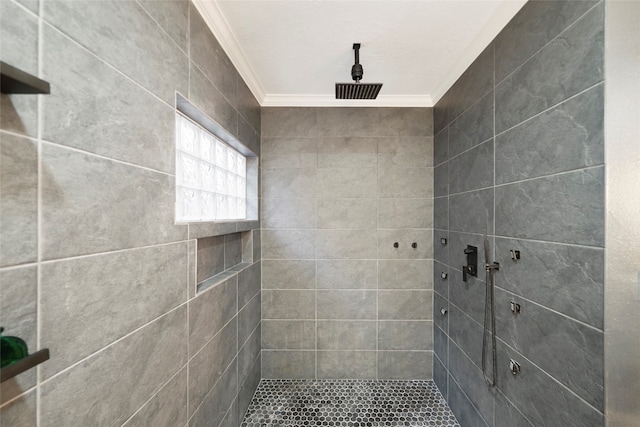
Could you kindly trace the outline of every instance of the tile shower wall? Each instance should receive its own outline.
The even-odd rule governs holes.
[[[176,90],[259,154],[261,109],[192,4],[186,1],[4,1],[0,2],[0,59],[51,82],[51,95],[2,95],[0,121],[0,322],[8,334],[23,337],[31,349],[50,348],[51,360],[2,384],[0,392],[0,424],[4,426],[157,425],[172,426],[238,425],[261,376],[260,351],[260,236],[258,222],[187,225],[174,225],[174,118]],[[251,263],[246,270],[196,296],[196,281],[224,261]],[[222,254],[201,260],[196,273],[197,239],[206,244],[209,238],[222,243]]]
[[[434,108],[435,135],[434,218],[434,346],[434,378],[462,426],[603,426],[603,278],[604,274],[603,35],[603,3],[595,1],[529,1],[443,97]],[[497,389],[490,389],[484,382],[481,369],[485,289],[484,272],[464,283],[460,269],[465,263],[464,249],[468,243],[480,248],[479,261],[484,263],[482,235],[488,233],[492,258],[501,264],[496,276]],[[521,374],[514,376],[509,370],[510,358],[521,364]],[[521,305],[521,314],[514,315],[509,308],[512,301]],[[520,250],[521,260],[512,261],[509,250]],[[446,317],[440,314],[441,307],[448,310]],[[448,273],[448,280],[441,279],[441,272]]]
[[[263,378],[425,379],[432,377],[432,251],[433,143],[432,110],[425,108],[263,108],[262,145],[262,348]]]

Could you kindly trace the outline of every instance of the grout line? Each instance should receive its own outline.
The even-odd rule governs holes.
[[[63,262],[73,261],[81,259],[97,257],[108,255],[117,254],[130,251],[134,251],[150,249],[166,246],[181,244],[188,244],[188,240],[179,240],[170,242],[154,244],[144,246],[111,250],[97,253],[87,254],[72,256],[64,258],[60,258],[48,260],[42,260],[39,264],[46,265],[54,263]]]
[[[58,148],[65,149],[75,152],[94,157],[105,160],[124,165],[133,167],[147,171],[161,174],[170,177],[175,177],[175,173],[170,173],[163,171],[136,164],[126,161],[109,157],[96,153],[84,150],[76,147],[65,145],[58,143],[46,140],[42,140],[42,142],[48,145],[54,146]]]

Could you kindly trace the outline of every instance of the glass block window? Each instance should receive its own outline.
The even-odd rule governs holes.
[[[246,157],[242,154],[222,141],[206,130],[181,114],[176,114],[176,220],[180,222],[236,220],[246,219]]]

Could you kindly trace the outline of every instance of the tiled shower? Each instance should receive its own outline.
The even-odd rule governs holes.
[[[605,201],[604,136],[605,84],[604,1],[530,1],[432,108],[260,107],[194,6],[189,1],[102,1],[4,0],[0,2],[0,59],[51,82],[50,96],[1,95],[0,130],[0,322],[8,334],[24,337],[30,349],[50,348],[52,359],[0,385],[0,426],[88,425],[239,426],[261,379],[267,387],[287,379],[308,388],[322,380],[434,382],[461,426],[602,426],[605,420]],[[177,226],[174,221],[174,120],[177,91],[260,157],[260,220]],[[483,234],[488,235],[490,260],[501,264],[496,276],[497,388],[487,387],[481,371],[485,284]],[[479,247],[480,272],[466,283],[461,279],[466,245]],[[509,369],[510,360],[521,366],[516,376]]]

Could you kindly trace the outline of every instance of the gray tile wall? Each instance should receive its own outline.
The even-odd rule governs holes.
[[[259,155],[261,120],[260,107],[193,6],[187,1],[0,1],[0,59],[50,81],[51,95],[0,95],[0,323],[8,334],[23,337],[31,350],[50,348],[51,360],[2,384],[0,391],[0,424],[18,427],[78,425],[175,426],[238,425],[261,376],[261,277],[259,221],[178,225],[174,223],[174,130],[175,93],[180,92]],[[196,283],[242,262],[243,270],[196,295]]]
[[[530,1],[434,107],[435,137],[434,160],[434,378],[462,425],[511,427],[516,426],[603,426],[603,359],[604,206],[603,75],[603,1]],[[484,273],[466,283],[462,281],[461,267],[465,264],[464,248],[469,244],[480,247],[479,262],[484,262],[482,234],[486,232],[490,243],[490,257],[500,263],[495,292],[498,346],[497,389],[490,389],[483,380],[481,369],[485,287]],[[521,364],[521,373],[515,377],[509,370],[510,358]],[[521,304],[521,313],[515,316],[510,309],[511,301]],[[513,262],[509,250],[520,250],[521,260]],[[443,317],[441,307],[449,311]]]
[[[433,341],[432,309],[433,139],[432,110],[425,108],[263,108],[263,124],[261,170],[262,176],[262,361],[264,378],[342,378],[424,379],[432,377]]]

